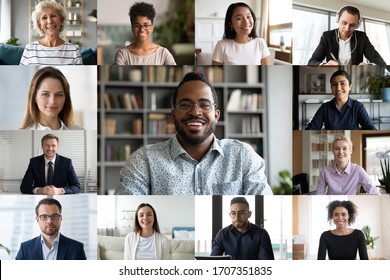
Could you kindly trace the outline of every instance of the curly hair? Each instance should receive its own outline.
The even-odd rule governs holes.
[[[146,203],[141,203],[138,207],[135,214],[134,227],[134,232],[139,232],[141,231],[141,227],[138,218],[138,214],[141,208],[145,207],[149,207],[152,210],[154,218],[153,228],[156,232],[160,233],[160,230],[158,222],[157,215],[155,210],[150,204]]]
[[[61,111],[58,116],[62,120],[64,124],[68,127],[73,124],[73,114],[72,103],[70,93],[70,88],[69,84],[67,80],[61,71],[56,68],[48,66],[40,69],[35,73],[30,83],[30,86],[28,92],[28,96],[25,115],[22,127],[22,129],[25,129],[31,125],[37,126],[39,122],[39,117],[40,111],[36,102],[36,98],[38,90],[45,79],[48,78],[56,79],[60,81],[64,91],[65,97],[65,102],[63,107]]]
[[[225,18],[223,39],[233,39],[236,37],[236,33],[234,29],[230,26],[232,22],[232,18],[234,10],[239,7],[245,7],[249,9],[251,13],[253,20],[253,27],[251,32],[248,36],[254,38],[258,37],[256,33],[256,16],[252,9],[245,3],[241,2],[237,2],[239,3],[233,3],[228,7]]]
[[[349,217],[348,224],[349,225],[353,224],[355,221],[356,217],[358,213],[357,211],[357,207],[353,202],[349,201],[341,201],[337,200],[330,202],[328,206],[327,207],[328,211],[328,215],[327,220],[330,224],[333,219],[333,213],[336,207],[341,207],[345,208],[348,212]]]
[[[143,2],[136,2],[136,3],[132,5],[129,11],[129,15],[131,24],[133,24],[137,16],[138,17],[139,16],[146,17],[151,20],[152,25],[156,14],[155,10],[152,4],[150,4]]]
[[[65,17],[66,18],[65,10],[62,4],[57,2],[53,0],[45,0],[40,2],[35,6],[34,12],[33,10],[32,15],[32,22],[34,30],[36,30],[41,36],[45,34],[41,28],[40,25],[40,18],[44,8],[51,8],[55,10],[60,15],[62,22],[60,29],[60,33],[64,28]]]

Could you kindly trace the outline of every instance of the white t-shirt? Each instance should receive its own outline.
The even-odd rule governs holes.
[[[83,63],[80,51],[78,45],[72,44],[64,41],[64,44],[54,47],[46,47],[42,45],[37,41],[27,44],[24,50],[20,63],[20,65],[48,65],[52,66],[59,65],[82,65]]]
[[[136,261],[137,260],[154,260],[155,258],[155,233],[151,236],[146,238],[139,236],[139,240],[135,256]]]
[[[232,39],[227,39],[218,41],[215,48],[212,56],[212,60],[216,61],[225,65],[261,65],[261,60],[271,55],[264,39],[260,38],[254,38],[247,43],[241,44],[236,42]]]

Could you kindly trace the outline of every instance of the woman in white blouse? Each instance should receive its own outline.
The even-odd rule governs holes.
[[[134,231],[128,234],[125,239],[124,250],[124,260],[165,260],[169,259],[169,241],[165,236],[160,233],[159,227],[155,210],[150,204],[143,203],[138,206],[135,214]]]
[[[72,103],[70,95],[70,87],[67,80],[61,71],[53,67],[45,67],[38,70],[34,75],[30,83],[28,94],[25,117],[23,122],[22,129],[35,130],[80,130],[84,128],[73,124],[73,114]]]

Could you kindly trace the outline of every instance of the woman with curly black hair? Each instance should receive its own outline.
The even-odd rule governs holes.
[[[138,2],[131,6],[129,13],[131,27],[135,40],[129,45],[117,51],[115,58],[115,64],[120,65],[176,65],[175,61],[171,53],[165,48],[152,42],[151,40],[152,34],[154,30],[153,23],[156,13],[152,4],[142,2]]]
[[[330,224],[333,222],[336,227],[335,229],[323,232],[320,238],[320,241],[317,258],[319,260],[326,260],[326,253],[328,253],[328,259],[333,260],[355,260],[358,250],[360,260],[368,260],[368,256],[366,246],[364,233],[360,230],[347,227],[354,223],[357,215],[357,207],[352,201],[341,201],[337,200],[331,202],[327,207],[328,211],[328,215],[327,219]]]

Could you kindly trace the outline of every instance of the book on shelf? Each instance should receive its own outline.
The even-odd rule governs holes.
[[[133,94],[128,92],[124,92],[126,93],[118,94],[105,93],[104,96],[104,100],[105,108],[108,109],[125,109],[129,110],[138,109],[142,109],[142,96],[139,94]]]
[[[242,118],[242,133],[245,134],[260,134],[262,130],[259,116],[246,116]]]
[[[174,134],[176,131],[174,124],[174,122],[170,115],[168,115],[161,113],[150,113],[149,115],[148,113],[149,129],[149,134],[153,135],[170,134]]]
[[[141,118],[138,118],[134,119],[132,123],[133,127],[133,131],[132,129],[133,134],[137,135],[141,135],[142,133],[142,120]]]
[[[116,131],[116,119],[108,118],[106,118],[105,121],[105,134],[108,135],[115,135]]]
[[[240,89],[236,89],[234,90],[233,90],[230,96],[229,100],[227,104],[226,109],[228,112],[241,111],[256,111],[263,108],[263,98],[262,94],[254,93],[245,93],[244,95]]]
[[[108,161],[126,161],[130,158],[131,152],[131,147],[129,144],[123,145],[114,145],[108,144],[107,146],[106,144],[105,155],[105,160]]]
[[[190,72],[200,72],[204,74],[211,83],[223,83],[223,68],[219,66],[198,66],[186,65],[181,67],[179,66],[148,66],[147,71],[147,81],[150,83],[158,82],[156,83],[179,83],[183,79],[184,75]]]

